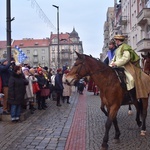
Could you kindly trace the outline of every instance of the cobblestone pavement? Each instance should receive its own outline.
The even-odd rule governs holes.
[[[56,105],[56,101],[47,100],[49,107],[45,110],[37,110],[36,109],[35,114],[31,115],[27,120],[20,123],[2,122],[1,120],[0,125],[0,150],[29,150],[36,149],[43,150],[41,149],[56,150],[63,150],[65,146],[66,141],[72,121],[77,101],[77,94],[76,94],[72,96],[70,100],[71,104],[67,104],[67,103],[62,104],[62,107],[57,107]]]
[[[50,150],[100,150],[103,136],[104,135],[106,118],[100,110],[100,100],[99,96],[95,96],[91,93],[84,91],[84,95],[79,95],[76,93],[74,93],[70,100],[71,104],[62,104],[62,107],[57,107],[55,101],[48,100],[48,108],[42,111],[36,110],[34,114],[30,116],[27,120],[20,123],[12,124],[14,123],[0,121],[0,150],[45,150],[43,149]],[[140,128],[137,127],[135,120],[135,110],[132,105],[133,115],[128,115],[128,106],[122,106],[118,114],[118,123],[120,128],[121,134],[120,139],[120,143],[116,144],[113,143],[114,130],[113,125],[110,131],[109,143],[109,150],[150,150],[150,107],[149,109],[147,119],[147,134],[144,138],[140,136]]]
[[[140,136],[140,129],[137,125],[135,121],[135,111],[134,106],[132,106],[133,114],[134,115],[128,115],[128,106],[122,106],[119,111],[118,114],[118,123],[121,133],[120,139],[120,143],[117,144],[113,143],[114,131],[114,127],[112,126],[110,131],[109,138],[109,143],[108,141],[109,146],[109,150],[150,150],[150,103],[149,106],[147,118],[147,133],[145,137]],[[87,93],[87,119],[87,139],[86,150],[99,150],[101,146],[102,141],[105,129],[105,126],[104,126],[106,119],[105,115],[103,114],[99,108],[100,106],[100,100],[98,100],[98,96],[95,96],[91,93]]]

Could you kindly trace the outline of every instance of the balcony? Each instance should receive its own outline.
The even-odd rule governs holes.
[[[33,52],[33,56],[38,56],[38,53],[37,52]]]
[[[150,26],[150,8],[143,8],[139,13],[137,16],[137,22],[139,26],[142,26],[146,24],[147,22]]]
[[[126,25],[127,23],[127,16],[120,16],[120,20],[119,24],[122,25]]]
[[[150,38],[146,39],[143,39],[137,43],[137,50],[138,52],[142,52],[143,50],[143,52],[148,51],[150,50]]]
[[[38,63],[38,59],[33,59],[34,64],[35,63]]]
[[[109,35],[109,31],[105,31],[104,34],[104,36],[108,36]]]

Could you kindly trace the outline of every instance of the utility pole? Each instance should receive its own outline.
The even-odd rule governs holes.
[[[58,52],[57,50],[58,54],[57,60],[58,62],[58,68],[60,68],[60,56],[59,43],[59,6],[53,5],[52,4],[53,7],[57,8],[57,34],[58,44],[57,42],[58,46]]]
[[[14,19],[13,17],[11,20],[11,0],[7,0],[6,9],[6,20],[7,26],[6,30],[7,36],[7,60],[10,61],[11,59],[11,21],[15,20]]]

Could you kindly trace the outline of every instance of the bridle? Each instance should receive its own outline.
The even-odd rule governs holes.
[[[80,66],[76,71],[75,73],[76,73],[78,78],[82,78],[82,76],[80,74],[81,70],[84,69],[85,69],[86,72],[89,72],[89,73],[88,73],[84,76],[92,76],[96,74],[98,74],[106,70],[108,68],[106,67],[105,67],[101,69],[96,70],[96,71],[91,73],[89,71],[89,68],[86,67],[85,62],[85,56],[82,61],[76,65],[75,66],[81,65]]]

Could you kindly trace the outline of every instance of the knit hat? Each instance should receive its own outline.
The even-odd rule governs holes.
[[[22,67],[22,70],[23,72],[27,70],[29,71],[29,68],[26,67]]]
[[[39,71],[43,71],[41,67],[40,66],[37,70],[39,73]]]
[[[63,69],[59,68],[57,69],[57,73],[61,72],[62,70]]]

